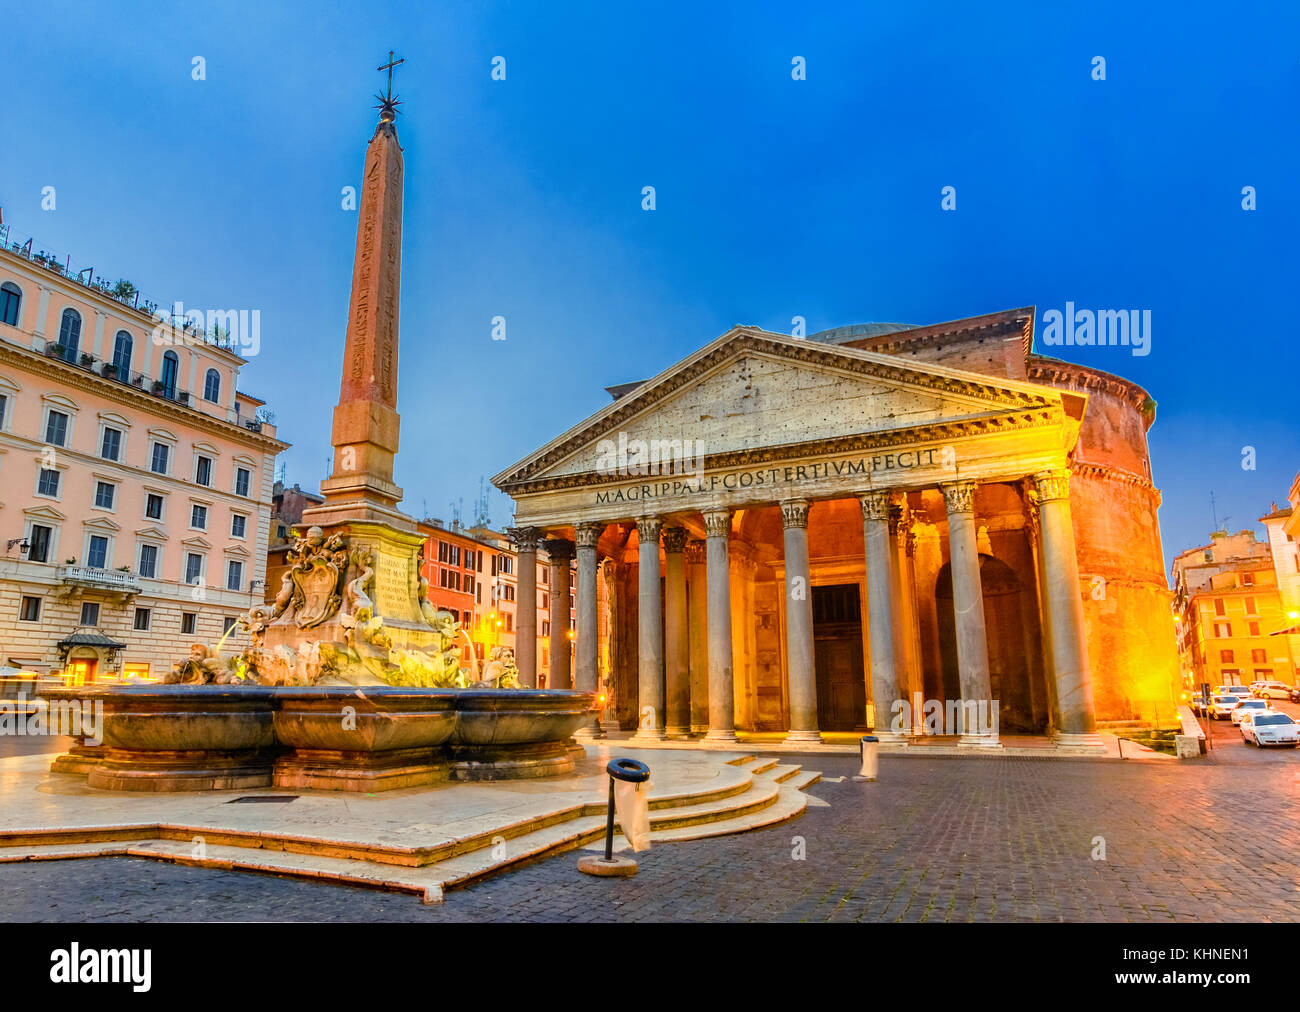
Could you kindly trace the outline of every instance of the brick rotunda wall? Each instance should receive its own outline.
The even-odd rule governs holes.
[[[1161,496],[1152,482],[1146,432],[1154,418],[1154,404],[1142,388],[1107,373],[1037,356],[1028,357],[1028,380],[1089,395],[1089,402],[1072,462],[1071,500],[1098,721],[1138,719],[1167,726],[1176,721],[1180,683],[1169,591],[1165,578],[1157,513]]]

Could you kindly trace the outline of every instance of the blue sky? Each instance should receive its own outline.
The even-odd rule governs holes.
[[[1151,444],[1166,556],[1207,538],[1212,490],[1232,527],[1252,526],[1300,469],[1295,318],[1300,17],[1296,4],[1180,5],[1145,14],[1125,3],[968,5],[922,4],[669,3],[634,7],[609,3],[216,4],[46,5],[7,18],[0,203],[13,228],[164,301],[262,310],[262,350],[245,369],[241,387],[268,400],[288,441],[288,480],[314,486],[324,475],[344,337],[357,214],[341,209],[341,188],[358,184],[386,51],[407,57],[397,74],[406,174],[399,402],[404,434],[397,475],[410,512],[446,516],[459,498],[469,519],[481,476],[489,476],[608,402],[603,386],[651,376],[739,322],[785,331],[797,314],[814,330],[860,321],[936,322],[1018,306],[1151,309],[1152,354],[1136,358],[1125,348],[1054,348],[1055,353],[1138,381],[1159,403]],[[507,499],[493,492],[492,521],[508,521]],[[957,211],[940,210],[941,187],[956,187]],[[491,340],[492,317],[506,317],[507,341]],[[657,210],[641,210],[641,188],[656,187]],[[506,81],[490,80],[492,57],[506,58]],[[1256,187],[1258,210],[1242,210],[1242,187]],[[58,208],[41,210],[41,187],[53,185]],[[807,80],[791,80],[792,57],[806,58]],[[191,80],[192,57],[206,60],[206,81]],[[1096,55],[1106,58],[1106,81],[1091,80]],[[1244,446],[1256,448],[1256,470],[1242,470]]]

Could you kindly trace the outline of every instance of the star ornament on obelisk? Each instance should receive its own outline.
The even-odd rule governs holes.
[[[395,52],[390,50],[388,63],[377,68],[380,71],[388,71],[387,93],[376,93],[375,97],[380,103],[376,108],[380,110],[381,121],[388,122],[393,122],[398,112],[397,107],[401,103],[392,92],[392,80],[394,68],[404,63],[404,58],[394,60]]]
[[[339,400],[334,412],[332,432],[334,459],[331,476],[320,485],[326,502],[312,511],[322,520],[371,520],[414,529],[412,520],[396,508],[403,491],[393,482],[394,458],[398,448],[399,418],[396,408],[403,176],[403,158],[394,122],[399,101],[392,91],[392,70],[405,62],[390,51],[388,62],[377,69],[388,74],[388,91],[378,94],[380,116],[365,156],[350,304]]]

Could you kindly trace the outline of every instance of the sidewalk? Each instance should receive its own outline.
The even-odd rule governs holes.
[[[1103,746],[1099,748],[1057,747],[1046,735],[1000,735],[1001,748],[981,748],[959,747],[957,736],[916,736],[905,745],[880,744],[880,754],[924,757],[1093,759],[1174,761],[1173,756],[1153,750],[1130,740],[1124,740],[1122,758],[1117,736],[1100,731]],[[702,737],[656,741],[633,740],[633,731],[608,732],[604,741],[617,742],[640,749],[678,749],[716,751],[733,751],[738,748],[786,754],[859,755],[861,732],[823,732],[821,743],[800,742],[787,747],[783,732],[737,732],[737,743],[705,741]]]

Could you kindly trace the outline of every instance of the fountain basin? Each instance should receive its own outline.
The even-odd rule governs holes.
[[[103,746],[94,749],[81,742],[73,753],[56,759],[52,771],[85,773],[89,786],[113,790],[166,791],[238,789],[267,786],[373,792],[455,780],[485,780],[556,775],[571,772],[580,749],[569,736],[592,713],[594,694],[562,690],[431,689],[387,686],[271,687],[173,684],[169,685],[60,687],[40,692],[47,700],[103,709]]]
[[[584,751],[571,740],[572,733],[590,716],[595,694],[560,690],[468,690],[458,696],[456,729],[449,746],[453,762],[449,773],[454,779],[474,781],[542,777],[571,772]]]
[[[111,790],[166,791],[238,789],[270,786],[275,749],[273,689],[259,686],[187,686],[140,685],[61,687],[44,690],[39,694],[53,706],[67,704],[81,707],[83,729],[92,726],[92,714],[102,714],[102,746],[88,749],[84,740],[74,752],[79,762],[61,756],[54,768],[59,770],[82,767],[89,786]]]
[[[274,782],[276,787],[372,791],[427,785],[448,778],[447,761],[442,749],[456,730],[456,690],[382,686],[322,686],[276,689],[275,738],[286,751],[276,760]]]

